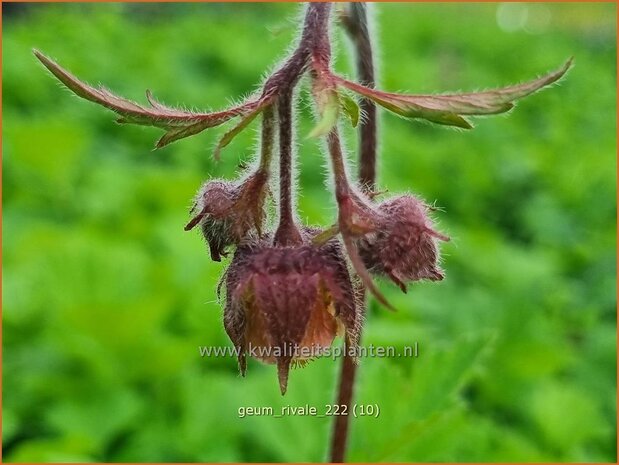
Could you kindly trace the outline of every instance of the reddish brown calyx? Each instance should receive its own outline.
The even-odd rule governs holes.
[[[211,256],[214,261],[220,261],[222,256],[226,256],[226,248],[231,245],[237,245],[245,238],[250,231],[254,230],[260,235],[262,231],[262,225],[266,216],[264,208],[265,200],[268,189],[267,182],[267,175],[262,170],[258,170],[239,184],[225,181],[215,180],[205,183],[198,192],[192,212],[198,212],[185,227],[186,232],[200,224],[202,233],[210,248]]]
[[[228,270],[226,285],[227,298],[224,319],[226,330],[239,352],[239,368],[244,372],[246,354],[268,363],[277,363],[280,387],[282,394],[286,391],[290,366],[301,366],[319,356],[330,346],[337,335],[345,335],[348,340],[356,341],[361,319],[361,310],[358,306],[344,257],[337,241],[330,241],[321,247],[310,245],[312,235],[304,231],[304,244],[296,247],[284,247],[272,246],[267,240],[239,247]]]

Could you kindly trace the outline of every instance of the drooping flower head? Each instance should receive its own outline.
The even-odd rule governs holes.
[[[226,256],[227,247],[241,242],[248,232],[255,229],[260,234],[265,215],[264,202],[266,196],[268,177],[261,169],[242,181],[237,183],[219,180],[212,180],[204,184],[198,192],[191,212],[197,215],[185,226],[185,230],[190,230],[199,224],[203,235],[209,246],[212,260],[220,261],[222,255]]]
[[[252,241],[238,247],[226,275],[226,303],[224,313],[225,329],[239,352],[239,365],[242,375],[246,369],[246,353],[268,363],[277,363],[281,393],[286,392],[288,373],[291,365],[302,364],[321,355],[321,350],[330,346],[337,335],[345,336],[349,343],[355,344],[361,322],[361,311],[339,242],[332,240],[319,247],[311,244],[310,235],[305,231],[304,244],[292,247],[273,246],[270,241]]]
[[[380,203],[377,207],[376,227],[374,231],[361,237],[357,242],[359,254],[368,270],[372,273],[386,276],[393,280],[406,293],[406,281],[428,280],[437,281],[444,279],[444,275],[439,265],[439,253],[437,240],[448,241],[448,237],[435,230],[432,220],[429,215],[431,208],[424,202],[418,198],[411,195],[403,195]]]
[[[332,72],[330,27],[331,5],[328,1],[308,4],[298,44],[288,57],[264,81],[262,89],[239,103],[214,112],[196,112],[164,105],[146,91],[147,104],[141,104],[114,94],[102,87],[93,87],[80,80],[48,57],[35,50],[34,54],[53,75],[77,96],[115,112],[118,123],[157,127],[165,132],[155,145],[157,149],[236,119],[236,124],[222,136],[214,151],[214,157],[261,114],[262,120],[260,162],[259,169],[242,181],[234,182],[215,180],[204,184],[198,193],[187,230],[199,226],[210,248],[212,260],[220,261],[229,248],[237,247],[226,278],[225,328],[239,351],[240,371],[245,372],[245,357],[251,345],[269,349],[256,357],[278,365],[281,390],[285,392],[289,366],[317,355],[316,349],[329,346],[336,334],[343,332],[350,343],[356,343],[362,313],[340,244],[333,237],[339,234],[351,265],[367,290],[385,306],[391,307],[371,278],[370,273],[388,276],[404,290],[406,281],[443,279],[437,241],[449,239],[434,229],[427,205],[416,197],[405,195],[377,204],[353,188],[347,177],[345,161],[346,155],[340,144],[338,122],[342,114],[347,114],[354,128],[359,122],[361,181],[364,192],[369,192],[375,183],[377,153],[375,104],[402,117],[472,130],[471,117],[493,115],[509,111],[517,101],[561,79],[571,66],[571,58],[558,70],[521,84],[479,92],[434,95],[393,93],[375,88],[371,48],[368,34],[358,9],[355,15],[359,23],[351,29],[351,17],[341,22],[354,34],[359,54],[360,82],[354,82]],[[293,110],[299,95],[295,90],[304,75],[309,75],[319,120],[309,135],[326,138],[332,169],[338,213],[336,224],[319,234],[297,227],[293,176],[295,135]],[[276,126],[279,140],[279,225],[270,235],[274,240],[261,238],[265,201]],[[287,346],[297,349],[310,348],[309,354],[284,352]],[[361,97],[361,108],[351,94]]]

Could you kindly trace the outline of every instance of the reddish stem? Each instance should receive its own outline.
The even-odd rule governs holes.
[[[269,105],[264,109],[262,116],[261,147],[259,165],[259,169],[265,173],[269,173],[273,150],[274,124],[275,120],[273,106]]]
[[[278,110],[280,161],[280,213],[279,224],[274,239],[275,243],[282,246],[297,245],[302,242],[301,235],[294,219],[293,210],[293,203],[292,174],[293,170],[292,145],[292,104],[293,90],[302,74],[306,71],[312,55],[329,56],[330,52],[328,29],[331,7],[330,3],[310,3],[307,8],[301,40],[297,48],[281,68],[270,77],[265,84],[263,94],[268,95],[275,94],[279,95],[277,104]]]
[[[327,136],[328,148],[332,163],[336,192],[335,192],[338,205],[346,201],[350,196],[350,188],[347,177],[341,147],[338,131],[336,126]]]
[[[356,374],[357,366],[353,358],[345,354],[342,362],[340,374],[340,381],[337,398],[337,405],[347,405],[346,411],[350,412],[351,403],[354,393],[354,382],[356,378]],[[343,463],[345,460],[346,450],[348,442],[349,424],[349,415],[341,415],[335,417],[335,421],[332,436],[332,444],[330,462],[335,463]],[[348,344],[345,348],[348,349]]]
[[[356,50],[357,74],[360,83],[371,88],[375,88],[375,74],[372,47],[367,17],[367,6],[363,3],[351,3],[350,8],[350,20],[346,22],[347,30]],[[373,191],[376,178],[377,125],[377,114],[376,105],[370,100],[365,98],[360,101],[360,107],[365,115],[360,124],[359,131],[360,160],[359,173],[360,184],[369,191]]]
[[[298,228],[295,223],[293,212],[292,185],[292,173],[293,169],[292,152],[292,110],[291,91],[280,95],[278,102],[279,134],[280,163],[279,190],[280,195],[279,208],[280,212],[279,225],[275,234],[274,241],[276,245],[286,246],[297,245],[302,243],[301,235]]]
[[[357,61],[357,74],[362,83],[369,87],[375,87],[374,65],[371,42],[368,28],[366,6],[362,3],[351,3],[350,8],[350,15],[344,23],[354,45]],[[376,107],[374,103],[367,99],[362,99],[361,108],[365,114],[365,118],[359,126],[359,158],[360,162],[359,177],[362,186],[367,190],[374,190],[376,175],[376,152],[377,130]],[[351,411],[357,371],[357,365],[354,359],[348,355],[348,350],[342,361],[337,399],[337,405],[347,405],[347,412]],[[349,432],[349,415],[335,416],[333,428],[330,461],[334,463],[341,463],[345,461]],[[361,329],[358,340],[361,341]]]
[[[312,55],[324,56],[325,54],[330,55],[330,51],[328,30],[331,7],[331,3],[310,3],[307,8],[302,35],[298,46],[292,54],[276,72],[272,74],[266,82],[263,89],[263,96],[267,96],[277,94],[281,95],[292,90],[307,68]]]

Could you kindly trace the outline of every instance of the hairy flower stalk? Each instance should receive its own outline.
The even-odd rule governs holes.
[[[260,90],[239,104],[213,112],[195,112],[165,106],[146,91],[147,104],[140,104],[83,82],[37,50],[33,53],[49,72],[77,96],[115,112],[118,123],[151,126],[164,131],[154,147],[160,149],[176,141],[233,121],[234,125],[222,135],[214,150],[214,159],[240,133],[261,116],[262,126],[259,160],[249,173],[234,181],[217,179],[206,182],[197,193],[186,230],[199,226],[215,262],[234,252],[223,282],[225,289],[224,328],[239,351],[239,370],[245,375],[248,355],[276,365],[281,393],[286,392],[290,366],[302,366],[331,344],[337,335],[343,336],[348,347],[357,344],[361,331],[364,303],[359,297],[358,281],[386,307],[391,307],[374,282],[373,275],[390,279],[405,292],[409,283],[421,280],[441,281],[445,273],[439,265],[439,243],[449,238],[437,230],[430,215],[432,209],[415,194],[405,193],[380,202],[375,201],[377,129],[377,105],[403,118],[472,130],[471,117],[506,113],[519,100],[559,80],[571,66],[571,58],[560,69],[533,80],[505,88],[473,93],[426,95],[395,93],[376,89],[371,40],[365,5],[354,2],[340,18],[354,45],[359,83],[336,74],[331,70],[330,3],[308,3],[297,47],[264,82]],[[334,189],[338,213],[333,227],[320,230],[300,223],[297,216],[293,175],[295,138],[293,111],[300,81],[307,73],[311,79],[311,90],[319,119],[309,136],[325,139],[335,184]],[[343,114],[359,131],[359,183],[349,182],[338,126]],[[354,360],[348,356],[343,361],[338,401],[350,405],[355,374]],[[331,458],[335,463],[344,460],[349,419],[340,417],[335,424]],[[277,228],[267,227],[267,195],[270,183],[279,186],[279,215]],[[279,173],[271,169],[276,128],[279,154]],[[280,183],[271,183],[276,175]],[[264,352],[253,352],[257,346]]]
[[[296,225],[293,210],[292,187],[292,171],[293,167],[292,152],[292,105],[290,92],[286,92],[285,94],[281,95],[278,101],[279,129],[280,169],[279,187],[280,191],[279,210],[280,210],[279,225],[275,233],[274,242],[279,245],[286,246],[299,245],[302,241],[301,235]]]
[[[341,16],[342,23],[353,45],[355,53],[357,77],[361,84],[372,89],[376,86],[373,46],[369,28],[366,3],[358,2],[349,3],[349,7]],[[362,187],[369,192],[373,192],[376,180],[377,116],[376,105],[369,99],[361,99],[359,105],[364,117],[360,123],[358,132],[359,136],[359,182]]]
[[[366,287],[385,306],[392,308],[373,282],[365,266],[359,256],[353,239],[374,231],[376,227],[377,214],[364,199],[362,194],[356,191],[350,186],[347,176],[337,125],[337,118],[331,118],[331,112],[339,107],[339,98],[336,90],[335,77],[330,71],[331,49],[326,46],[312,56],[312,71],[314,94],[318,106],[322,114],[322,120],[317,127],[325,130],[318,133],[327,132],[327,143],[335,181],[335,195],[338,206],[338,215],[337,230],[341,235],[347,252],[353,266]]]
[[[354,46],[354,50],[357,66],[357,75],[361,83],[371,88],[376,87],[374,57],[368,23],[366,3],[350,3],[347,13],[343,14],[341,19]],[[377,150],[377,118],[376,105],[370,99],[361,99],[360,108],[365,116],[358,128],[359,139],[358,148],[359,170],[359,181],[362,187],[368,192],[374,192],[376,180]],[[346,412],[352,411],[353,398],[358,366],[356,359],[346,353],[341,362],[336,400],[336,404],[346,406]],[[334,463],[344,463],[348,443],[350,419],[349,415],[341,415],[334,418],[331,439],[329,460]],[[366,307],[366,297],[364,292],[360,298],[364,311]],[[359,345],[362,334],[360,329],[357,340]]]
[[[265,203],[270,173],[270,163],[272,158],[274,119],[273,109],[270,105],[263,112],[260,159],[258,167],[255,171],[242,181],[235,183],[222,180],[213,180],[206,183],[199,190],[190,213],[197,213],[185,227],[186,232],[200,224],[202,233],[209,247],[212,260],[220,261],[222,256],[227,256],[226,248],[239,243],[253,228],[260,237],[266,214],[265,209]]]

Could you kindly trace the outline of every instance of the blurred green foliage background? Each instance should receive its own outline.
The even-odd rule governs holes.
[[[234,176],[238,162],[253,158],[256,123],[225,149],[222,163],[213,162],[210,151],[225,128],[216,128],[152,154],[158,129],[115,126],[112,113],[70,96],[37,63],[30,48],[43,50],[81,78],[143,102],[146,87],[165,103],[215,109],[252,91],[295,39],[298,4],[3,4],[3,454],[6,461],[324,461],[331,424],[329,417],[238,418],[238,407],[322,405],[333,402],[338,364],[324,358],[292,373],[287,396],[280,397],[274,368],[251,361],[246,379],[239,378],[233,358],[199,358],[198,345],[229,345],[214,289],[225,264],[211,263],[200,235],[183,231],[192,197],[205,178]],[[419,341],[419,358],[362,359],[357,402],[380,405],[380,417],[353,419],[349,459],[362,461],[616,461],[616,179],[616,13],[614,4],[374,4],[382,89],[422,92],[468,90],[498,86],[535,77],[574,55],[576,65],[561,84],[524,100],[509,116],[477,120],[477,128],[467,133],[381,115],[380,185],[391,192],[412,191],[443,208],[436,216],[453,241],[444,246],[445,282],[414,284],[406,296],[386,281],[380,286],[400,311],[393,314],[371,302],[363,343],[402,347]],[[309,223],[329,225],[336,211],[324,183],[324,157],[315,141],[301,140],[299,151],[300,216]],[[346,37],[337,29],[339,71],[353,74]],[[299,110],[299,135],[304,138],[312,124],[306,92]],[[354,131],[345,129],[353,165]]]

